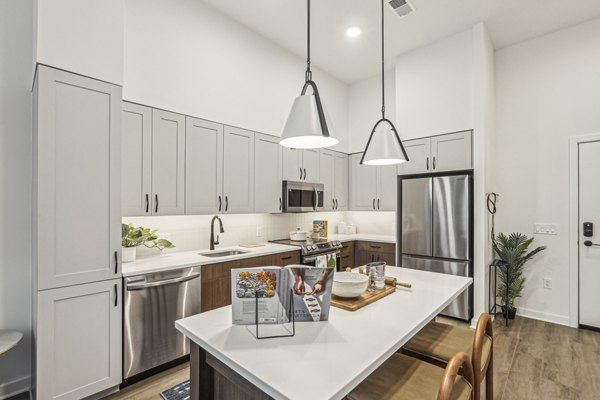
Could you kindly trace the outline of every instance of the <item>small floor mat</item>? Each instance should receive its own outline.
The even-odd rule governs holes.
[[[191,381],[187,380],[175,386],[160,393],[162,398],[166,400],[190,400],[190,382]]]

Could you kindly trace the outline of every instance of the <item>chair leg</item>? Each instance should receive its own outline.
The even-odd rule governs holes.
[[[486,400],[493,400],[494,395],[493,382],[493,348],[490,354],[490,358],[486,373]]]

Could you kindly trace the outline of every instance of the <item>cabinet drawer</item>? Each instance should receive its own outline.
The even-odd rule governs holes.
[[[356,251],[365,251],[381,253],[395,253],[396,245],[392,243],[368,242],[370,241],[357,241],[356,244]]]
[[[300,251],[292,251],[288,252],[272,255],[273,265],[280,266],[284,266],[292,264],[300,264]]]

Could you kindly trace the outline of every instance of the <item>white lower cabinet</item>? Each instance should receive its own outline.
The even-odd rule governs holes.
[[[256,213],[282,213],[282,146],[280,146],[278,137],[255,133],[254,195],[254,208]]]
[[[37,358],[36,389],[38,399],[78,400],[121,384],[122,372],[121,350],[122,346],[122,279],[110,280],[41,291],[37,294],[37,315],[36,354]]]

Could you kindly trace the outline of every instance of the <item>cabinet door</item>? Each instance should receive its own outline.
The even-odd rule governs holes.
[[[223,174],[223,192],[225,203],[224,208],[224,212],[229,213],[250,213],[254,211],[254,133],[243,129],[226,126],[224,133],[224,151]]]
[[[184,214],[185,188],[185,116],[153,108],[152,145],[152,211],[153,215],[177,215]]]
[[[296,181],[302,181],[304,176],[302,168],[302,150],[295,149],[291,148],[283,147],[282,150],[282,158],[283,162],[282,173],[283,180]]]
[[[37,398],[45,399],[78,400],[120,384],[122,376],[122,314],[121,279],[112,280],[39,291],[37,298]]]
[[[121,160],[121,120],[122,110],[121,87],[43,66],[39,66],[36,85],[36,108],[34,136],[34,198],[36,202],[36,227],[38,286],[40,290],[114,278],[119,275],[121,208],[120,164]],[[81,245],[76,241],[82,238],[91,245]]]
[[[334,168],[334,188],[335,210],[348,210],[348,189],[349,185],[348,172],[348,155],[340,153],[335,153]]]
[[[378,166],[360,165],[360,160],[363,153],[358,153],[350,156],[350,210],[356,211],[371,210],[376,210],[377,186],[377,172]]]
[[[278,213],[282,212],[282,146],[279,145],[279,138],[263,134],[255,133],[255,160],[254,183],[255,202],[254,206],[256,213]]]
[[[320,183],[324,184],[324,188],[323,211],[330,211],[335,209],[334,194],[334,190],[335,180],[334,176],[335,172],[334,166],[335,162],[335,156],[332,151],[321,149],[320,152]]]
[[[224,206],[224,201],[222,197],[223,179],[223,125],[212,122],[194,118],[186,117],[185,154],[185,213],[189,215],[196,214],[215,214],[221,212]]]
[[[472,169],[472,147],[471,145],[472,131],[465,131],[456,133],[432,137],[431,140],[432,170],[437,172],[468,169]]]
[[[151,189],[151,154],[152,146],[151,142],[152,114],[151,108],[123,101],[121,144],[122,142],[121,173],[122,216],[140,216],[151,215],[150,199]]]
[[[377,210],[382,211],[395,211],[397,208],[397,170],[396,166],[380,166],[378,169],[378,182]]]
[[[409,161],[398,165],[398,174],[405,175],[431,172],[432,166],[432,160],[430,155],[431,149],[431,138],[427,138],[411,140],[403,142],[404,147],[408,155]]]
[[[304,181],[311,183],[319,182],[320,167],[319,166],[319,149],[303,149],[302,152],[302,166],[304,173]]]

